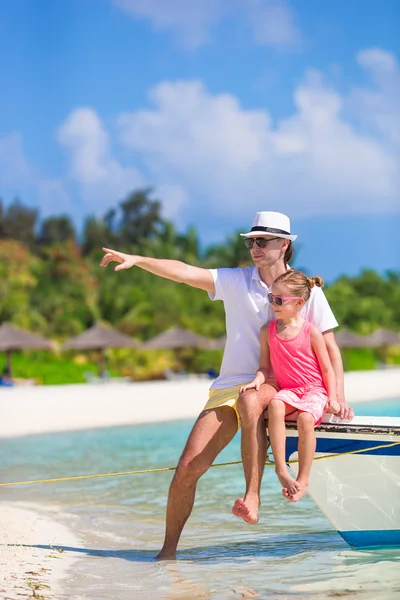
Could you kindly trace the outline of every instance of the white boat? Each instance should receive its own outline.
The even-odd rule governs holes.
[[[356,548],[400,546],[400,417],[356,417],[352,422],[344,422],[333,416],[326,415],[321,425],[316,428],[317,439],[316,458],[313,463],[309,487],[309,494],[333,526],[349,545]],[[287,423],[287,460],[296,476],[298,464],[290,461],[297,461],[297,432],[295,424]]]

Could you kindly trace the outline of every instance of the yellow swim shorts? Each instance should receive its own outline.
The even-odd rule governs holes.
[[[219,407],[228,406],[233,408],[236,414],[238,423],[238,431],[240,428],[240,416],[237,409],[237,402],[240,393],[240,389],[245,383],[242,384],[223,389],[213,389],[209,391],[209,398],[203,410],[204,411],[217,408]],[[279,389],[275,380],[267,380],[266,382],[274,387],[278,390]]]
[[[223,389],[213,389],[209,391],[209,398],[203,410],[203,411],[220,407],[225,406],[229,406],[233,408],[236,414],[238,422],[238,430],[240,427],[240,417],[236,407],[236,405],[242,385],[245,385],[245,383],[242,384]]]

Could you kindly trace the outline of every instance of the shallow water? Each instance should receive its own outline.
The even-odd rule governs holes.
[[[306,497],[296,506],[282,498],[272,469],[267,467],[263,482],[261,519],[257,526],[249,526],[233,517],[230,511],[233,500],[243,492],[242,465],[212,468],[199,482],[195,509],[183,533],[177,562],[157,563],[152,560],[163,540],[166,499],[172,472],[152,473],[140,475],[5,488],[1,494],[3,500],[17,500],[58,506],[60,519],[78,533],[82,543],[79,548],[65,548],[82,557],[70,575],[65,594],[68,599],[168,599],[247,598],[296,599],[337,597],[367,599],[390,599],[400,597],[400,550],[353,551],[332,528],[310,498]],[[0,451],[2,458],[1,481],[17,481],[74,475],[157,468],[175,465],[191,427],[191,421],[45,435],[0,441]],[[400,401],[357,404],[357,414],[399,414]],[[236,437],[219,457],[218,462],[240,460],[240,437]]]
[[[383,400],[372,402],[368,402],[358,403],[354,405],[355,412],[359,416],[369,416],[373,415],[382,416],[391,416],[400,417],[400,399],[391,399],[387,400]]]

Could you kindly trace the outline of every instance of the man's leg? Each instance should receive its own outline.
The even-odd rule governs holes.
[[[266,430],[263,413],[268,404],[277,392],[276,388],[266,383],[261,386],[259,391],[248,390],[239,396],[237,407],[241,420],[242,433],[241,442],[242,457],[246,486],[246,491],[243,499],[239,498],[235,503],[233,509],[234,514],[249,523],[257,523],[260,500],[260,489],[265,463],[267,444]]]
[[[170,487],[168,498],[165,539],[162,549],[155,559],[175,559],[176,549],[184,526],[191,513],[194,502],[197,480],[209,469],[215,458],[232,439],[236,433],[238,427],[236,414],[233,408],[226,406],[214,409],[210,409],[202,412],[196,422],[191,432],[179,462]]]

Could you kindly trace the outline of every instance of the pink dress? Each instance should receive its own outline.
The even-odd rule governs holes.
[[[271,321],[268,327],[270,354],[271,364],[280,390],[275,397],[297,410],[310,413],[314,416],[316,426],[321,422],[328,398],[321,371],[317,358],[311,347],[311,333],[312,325],[309,321],[304,321],[299,333],[292,339],[282,339],[277,333],[277,321]]]

